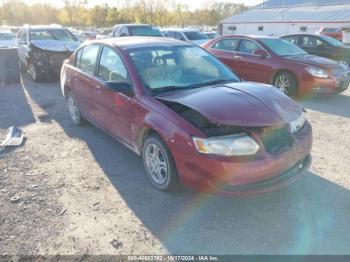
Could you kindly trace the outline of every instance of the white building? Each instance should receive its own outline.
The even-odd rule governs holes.
[[[322,27],[341,28],[346,29],[350,28],[350,0],[269,0],[264,3],[254,7],[246,11],[228,18],[219,23],[219,32],[224,35],[230,34],[243,35],[251,34],[252,35],[269,35],[278,36],[287,34],[302,33],[315,33]]]

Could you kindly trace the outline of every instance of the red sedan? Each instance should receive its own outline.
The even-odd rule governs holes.
[[[350,82],[349,69],[335,61],[309,54],[297,46],[282,39],[273,37],[257,36],[223,36],[210,41],[204,44],[203,47],[213,54],[238,74],[242,79],[257,82],[272,84],[290,96],[295,96],[313,92],[341,92],[348,88]]]
[[[139,37],[127,37],[122,39],[112,39],[96,41],[82,45],[63,65],[61,76],[62,91],[67,101],[71,118],[75,124],[80,124],[86,119],[105,131],[142,157],[147,176],[152,184],[158,189],[166,191],[176,188],[178,184],[188,186],[200,191],[216,191],[228,194],[238,194],[267,191],[293,180],[309,166],[312,137],[311,127],[304,115],[302,108],[292,100],[271,86],[261,84],[242,82],[231,71],[208,52],[192,44],[171,39]]]

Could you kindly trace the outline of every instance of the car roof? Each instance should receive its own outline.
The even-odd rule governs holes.
[[[233,37],[249,39],[255,40],[264,39],[279,39],[279,37],[272,36],[260,35],[225,35],[218,38],[219,39],[223,39],[229,37]]]
[[[281,36],[283,39],[283,37],[294,36],[315,36],[319,37],[323,35],[311,33],[297,33],[295,34],[290,34]]]
[[[128,36],[126,37],[122,37],[105,39],[90,41],[86,44],[97,43],[106,44],[124,49],[128,49],[148,47],[151,46],[193,46],[193,44],[186,42],[170,38],[159,37],[135,36]]]
[[[33,29],[66,29],[62,26],[60,25],[56,25],[55,24],[51,25],[25,25],[22,27]]]
[[[117,24],[114,26],[151,26],[153,25],[147,24],[134,24],[130,23],[128,24]]]
[[[186,28],[169,28],[165,30],[169,31],[182,32],[191,32],[195,31],[198,32],[200,31],[196,29]]]

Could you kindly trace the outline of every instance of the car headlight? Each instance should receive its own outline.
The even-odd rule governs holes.
[[[318,67],[312,66],[308,66],[305,68],[307,72],[311,74],[313,76],[319,77],[322,78],[328,78],[328,74],[327,71],[322,69]]]
[[[295,120],[291,121],[289,125],[290,125],[290,129],[291,133],[295,133],[299,131],[304,125],[306,121],[306,118],[304,113],[300,113],[302,114],[297,118]]]
[[[198,152],[206,154],[211,154],[225,156],[241,156],[252,155],[256,153],[260,148],[253,138],[245,134],[237,134],[239,135],[234,135],[218,137],[208,138],[201,138],[193,137],[193,141],[195,145]]]

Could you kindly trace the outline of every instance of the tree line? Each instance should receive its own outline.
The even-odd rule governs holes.
[[[171,26],[216,25],[219,21],[236,13],[246,10],[248,8],[243,4],[237,4],[225,2],[216,2],[215,0],[205,3],[200,9],[190,10],[187,5],[181,4],[173,0],[122,0],[120,7],[110,6],[107,4],[90,7],[87,0],[58,0],[63,4],[58,6],[45,3],[28,4],[22,0],[0,0],[0,23],[4,25],[43,24],[50,24],[54,23],[82,28],[87,27],[106,27],[121,23],[146,23],[161,26]]]

